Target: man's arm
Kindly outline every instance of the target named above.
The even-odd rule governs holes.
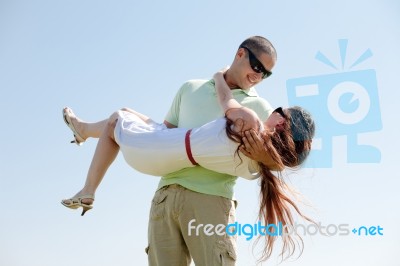
[[[165,120],[164,119],[164,123],[167,127],[168,128],[177,128],[177,126],[172,124]]]
[[[186,84],[185,82],[180,88],[176,94],[166,115],[163,123],[165,124],[167,128],[177,128],[179,124],[179,118],[181,102],[181,97]]]

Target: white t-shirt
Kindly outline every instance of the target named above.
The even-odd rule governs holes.
[[[133,168],[142,173],[157,176],[161,176],[185,168],[194,166],[187,157],[185,146],[185,136],[188,129],[180,128],[175,128],[169,129],[163,124],[159,124],[151,120],[146,123],[135,115],[131,113],[123,111],[119,111],[119,118],[114,132],[115,138],[126,161]],[[203,167],[214,171],[248,179],[254,179],[259,177],[257,161],[255,162],[239,152],[240,158],[236,152],[238,144],[227,137],[225,128],[226,124],[226,118],[219,118],[200,127],[192,129],[190,137],[191,150],[194,160]]]

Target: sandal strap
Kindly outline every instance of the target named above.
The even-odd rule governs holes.
[[[88,194],[80,196],[76,197],[73,197],[68,199],[62,200],[64,201],[68,201],[70,202],[66,203],[67,205],[80,204],[84,204],[81,201],[85,199],[90,199],[94,201],[95,199],[94,195],[92,194]]]
[[[75,116],[73,113],[73,111],[68,107],[67,107],[63,109],[63,117],[64,121],[73,133],[74,137],[75,140],[71,141],[71,143],[75,143],[79,145],[80,145],[86,141],[77,131],[74,125],[72,124],[71,115],[72,114]]]
[[[90,199],[95,200],[95,196],[92,194],[85,194],[87,195],[82,195],[75,198],[76,199],[82,200],[83,199]]]

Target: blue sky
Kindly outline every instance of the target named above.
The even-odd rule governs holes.
[[[252,35],[263,35],[273,42],[278,52],[278,62],[271,77],[257,87],[259,94],[274,106],[289,105],[286,81],[293,79],[350,72],[346,67],[336,70],[314,59],[319,50],[336,65],[341,66],[338,39],[348,39],[346,63],[354,62],[366,49],[372,50],[372,57],[355,67],[352,71],[374,70],[377,93],[373,99],[382,126],[380,130],[362,133],[357,138],[359,142],[377,147],[381,156],[378,163],[349,163],[346,159],[346,135],[334,137],[332,167],[303,169],[294,173],[287,173],[289,180],[312,204],[301,208],[324,225],[348,224],[350,228],[364,226],[383,226],[384,236],[306,236],[304,254],[297,260],[286,261],[280,265],[396,265],[400,246],[398,225],[400,220],[398,188],[400,184],[398,171],[397,116],[396,106],[399,95],[397,74],[400,60],[400,4],[396,1],[304,1],[297,3],[290,1],[127,1],[47,1],[1,0],[0,5],[0,107],[2,113],[0,185],[0,198],[2,205],[0,224],[0,264],[12,266],[83,265],[146,265],[147,225],[150,203],[158,182],[157,178],[143,175],[129,168],[120,155],[110,169],[96,196],[95,208],[84,217],[61,206],[59,200],[73,195],[82,186],[96,142],[92,139],[80,147],[69,144],[72,135],[62,120],[61,109],[68,105],[80,116],[89,121],[104,119],[119,107],[131,107],[161,122],[177,90],[185,80],[197,78],[210,78],[214,72],[231,63],[235,52],[241,41]],[[239,179],[236,190],[238,201],[237,220],[243,224],[257,221],[258,183]],[[251,241],[238,237],[238,266],[255,265]],[[321,121],[318,126],[322,129],[334,129],[335,125]],[[275,265],[279,257],[275,254],[265,265]]]

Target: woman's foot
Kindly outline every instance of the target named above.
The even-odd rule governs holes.
[[[87,211],[93,208],[92,203],[93,205],[94,199],[94,194],[89,194],[79,193],[73,197],[69,199],[65,199],[61,201],[61,204],[65,206],[66,207],[73,209],[77,209],[77,208],[81,207],[83,208],[82,215],[81,213],[82,217],[85,213]]]
[[[83,131],[83,128],[80,119],[76,117],[72,110],[68,107],[63,108],[63,117],[64,121],[69,128],[70,128],[73,133],[74,137],[74,140],[70,142],[72,143],[76,143],[77,145],[81,145],[85,142],[87,137],[85,135]]]

